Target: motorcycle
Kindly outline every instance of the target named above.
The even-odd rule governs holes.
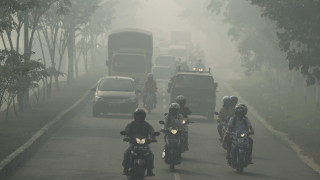
[[[176,127],[172,127],[165,129],[161,130],[165,135],[165,148],[162,155],[166,163],[170,165],[170,171],[173,172],[175,168],[175,165],[181,164],[181,156],[182,150],[181,152],[182,142],[182,138],[184,130],[184,129]],[[159,121],[159,123],[163,125],[164,123],[164,121]]]
[[[128,142],[130,142],[133,146],[133,150],[131,151],[130,160],[130,166],[127,177],[130,180],[143,180],[145,176],[145,174],[147,167],[147,160],[149,153],[148,148],[148,144],[156,142],[157,141],[144,137],[137,137],[139,136],[132,138],[126,137],[122,140]],[[120,134],[125,136],[127,135],[126,131],[121,131]],[[160,134],[159,132],[155,132],[153,136],[159,136]]]
[[[224,121],[220,120],[222,119],[217,119],[218,125],[219,126],[221,126],[221,132],[219,141],[222,143],[222,147],[225,149],[227,149],[227,145],[226,143],[222,141],[223,137],[224,137],[228,127],[228,123]],[[219,113],[217,112],[215,112],[215,115],[219,115]]]
[[[233,132],[232,135],[231,155],[231,166],[236,169],[239,173],[243,173],[243,169],[248,166],[249,162],[249,141],[248,136],[249,138],[250,133],[246,131],[242,132]]]

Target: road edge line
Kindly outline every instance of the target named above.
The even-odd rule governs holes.
[[[254,111],[250,110],[250,112],[257,120],[261,122],[263,126],[273,134],[275,135],[288,144],[292,150],[296,153],[301,160],[317,173],[320,175],[320,165],[319,165],[311,158],[306,155],[303,154],[303,150],[302,149],[299,145],[289,138],[288,134],[277,130],[266,121],[265,120],[258,112],[254,107],[249,105],[249,104],[245,99],[241,97],[239,93],[234,90],[228,83],[223,83],[227,89],[233,93],[243,102],[248,106],[248,108],[253,110]]]
[[[45,125],[39,130],[28,140],[22,145],[0,162],[0,180],[5,179],[12,175],[15,170],[30,157],[31,157],[34,152],[65,122],[72,117],[77,110],[91,97],[91,91],[87,91],[84,95],[82,95],[80,99],[63,111]]]

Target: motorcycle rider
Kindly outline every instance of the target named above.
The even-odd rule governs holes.
[[[149,73],[147,76],[147,81],[145,82],[143,98],[143,105],[145,108],[146,104],[146,99],[149,92],[153,97],[154,107],[155,108],[156,108],[157,100],[156,91],[157,93],[157,86],[156,81],[155,81],[152,73]]]
[[[145,120],[146,116],[146,112],[142,109],[136,109],[133,114],[134,117],[134,121],[133,121],[126,126],[125,130],[129,138],[133,138],[138,135],[142,135],[142,136],[151,138],[153,141],[157,141],[154,135],[154,130],[152,126],[148,123]],[[130,164],[130,154],[133,148],[133,144],[130,144],[128,148],[124,153],[124,159],[122,163],[122,165],[124,168],[123,173],[124,175],[128,175],[128,171]],[[147,164],[147,176],[156,176],[153,172],[154,164],[154,155],[151,150],[149,146],[148,145],[149,156]]]
[[[238,102],[238,97],[233,95],[234,96],[230,96],[231,100],[231,104],[233,109],[235,109],[236,106]]]
[[[186,98],[182,95],[180,95],[176,97],[176,103],[178,103],[180,107],[180,115],[181,113],[184,118],[185,118],[189,117],[187,116],[189,115],[193,112],[186,106]]]
[[[192,113],[190,109],[186,106],[186,98],[182,95],[180,95],[176,97],[176,104],[177,102],[180,106],[180,113],[183,117],[184,118],[188,118],[188,114],[189,115]],[[188,145],[189,145],[188,142],[188,126],[184,126],[184,130],[185,142],[186,147],[184,148],[187,150],[189,150]]]
[[[246,108],[242,105],[237,105],[235,109],[235,116],[231,118],[228,124],[228,128],[226,134],[224,138],[224,141],[227,141],[227,159],[229,164],[231,164],[231,141],[230,132],[248,131],[250,134],[254,134],[254,131],[250,121],[249,120],[245,115],[246,115]],[[248,159],[249,163],[252,164],[252,157],[253,139],[249,137],[248,138],[249,142],[249,146]]]
[[[224,96],[222,100],[222,103],[223,105],[219,112],[218,119],[219,117],[219,121],[224,122],[227,124],[228,124],[230,118],[234,116],[234,108],[232,108],[232,101],[230,97],[228,96]],[[222,126],[220,122],[219,123],[217,129],[220,136],[220,139],[221,141],[224,135],[222,133]]]

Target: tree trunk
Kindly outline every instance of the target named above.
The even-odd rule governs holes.
[[[70,33],[68,37],[68,59],[69,57],[68,64],[68,68],[67,83],[70,84],[74,79],[74,62],[75,46],[75,31],[73,28],[70,32]]]
[[[25,61],[29,61],[30,55],[31,46],[30,48],[29,46],[29,27],[28,12],[25,12],[25,16],[24,19],[25,17],[24,28],[24,54],[26,59],[25,60]],[[24,101],[25,102],[21,105],[25,107],[30,107],[29,102],[29,87],[24,94]],[[18,98],[18,102],[19,100],[20,99],[20,101],[23,100],[23,98]],[[20,102],[19,104],[21,104]]]

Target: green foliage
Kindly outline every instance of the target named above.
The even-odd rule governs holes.
[[[43,65],[43,64],[38,61],[32,60],[25,61],[25,56],[22,55],[14,51],[1,50],[0,53],[0,98],[0,105],[2,105],[6,98],[6,94],[10,94],[10,96],[14,96],[20,94],[24,94],[30,88],[35,88],[39,86],[38,82],[43,78],[48,77],[48,72]]]
[[[289,61],[289,69],[299,69],[304,74],[308,76],[308,84],[314,84],[316,80],[320,79],[320,63],[319,59],[320,55],[320,0],[276,0],[278,1],[270,0],[250,0],[252,4],[261,7],[262,15],[276,22],[279,29],[278,34],[280,49],[285,52]]]
[[[224,17],[224,21],[232,25],[229,30],[228,34],[232,39],[238,43],[238,51],[241,55],[240,57],[242,64],[245,69],[246,74],[250,75],[254,72],[260,70],[262,66],[270,68],[277,68],[281,69],[285,68],[284,54],[280,50],[278,46],[278,42],[275,25],[267,19],[260,16],[260,9],[255,7],[245,0],[236,1],[230,0],[212,0],[208,6],[208,10],[218,15],[222,14]]]

